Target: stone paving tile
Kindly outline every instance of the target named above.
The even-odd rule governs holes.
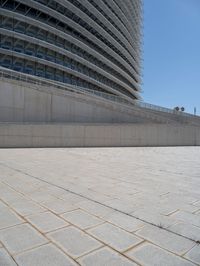
[[[19,266],[73,266],[78,265],[64,253],[59,249],[52,244],[48,244],[33,249],[29,251],[20,254],[16,256],[15,255],[16,262],[17,262]]]
[[[44,189],[40,189],[40,190],[35,191],[31,193],[27,194],[27,198],[28,197],[32,200],[38,203],[49,202],[51,202],[57,199],[57,198],[47,193]]]
[[[33,214],[42,212],[46,211],[44,210],[46,209],[33,202],[29,200],[25,199],[21,200],[16,202],[17,203],[12,203],[11,206],[16,212],[23,216],[27,216]]]
[[[200,245],[197,245],[189,251],[184,257],[190,260],[198,265],[200,265]]]
[[[75,258],[82,256],[102,246],[102,244],[98,241],[82,231],[72,226],[69,226],[69,227],[47,234],[48,239],[49,238],[55,243],[64,251],[72,257]]]
[[[1,199],[7,203],[8,204],[10,204],[19,200],[23,200],[24,198],[21,194],[16,192],[12,190],[7,186],[7,188],[3,191],[5,192],[1,192]]]
[[[194,194],[194,192],[192,193],[181,193],[179,189],[178,193],[171,187],[169,185],[169,190],[170,192],[167,196],[166,194],[165,200],[169,203],[176,204],[174,205],[180,204],[180,206],[184,206],[185,205],[187,209],[189,204],[190,205],[197,200],[195,196],[193,196]],[[188,187],[190,192],[191,187],[186,183],[186,185],[182,175],[182,177],[181,179],[179,175],[179,184],[180,188],[183,188],[183,190]],[[188,173],[188,181],[191,182],[191,173]],[[168,179],[167,184],[170,184],[170,176],[168,176]],[[164,178],[166,176],[160,176],[160,178]],[[194,187],[191,189],[194,191]],[[178,178],[175,176],[174,176],[174,178]],[[182,182],[182,183],[180,182],[181,180]],[[175,168],[174,170],[176,171]]]
[[[0,200],[0,212],[2,209],[2,211],[9,208],[8,207],[8,206]]]
[[[0,249],[0,265],[3,266],[17,266],[17,265],[10,255],[9,255],[5,249],[1,248]]]
[[[97,216],[101,218],[104,217],[109,214],[113,212],[113,210],[112,209],[97,203],[87,200],[83,201],[82,201],[76,204],[78,207],[85,210],[93,215]]]
[[[86,229],[92,227],[93,227],[104,222],[104,221],[98,218],[83,211],[79,209],[77,210],[66,213],[60,216],[69,222],[81,228],[82,229]]]
[[[173,225],[170,227],[169,228],[170,231],[177,233],[181,235],[189,238],[196,241],[200,241],[200,228],[192,225],[193,224],[189,224],[181,222],[182,223],[180,223]]]
[[[146,224],[141,221],[132,217],[119,212],[117,212],[115,211],[105,217],[104,216],[104,221],[105,220],[117,226],[121,227],[121,228],[130,232],[133,232],[139,229],[145,225]]]
[[[198,215],[189,213],[188,212],[180,211],[171,216],[172,217],[178,220],[180,220],[194,225],[200,227],[200,217]]]
[[[47,184],[42,188],[45,192],[46,193],[47,193],[57,198],[61,195],[63,194],[64,190],[55,186],[48,184],[47,186]]]
[[[165,230],[158,228],[154,226],[147,225],[140,230],[136,232],[136,236],[137,235],[155,244],[172,252],[181,255],[185,253],[192,248],[195,244],[194,242],[189,240],[185,238],[174,234]]]
[[[60,218],[56,215],[50,212],[44,212],[42,213],[41,213],[27,217],[26,218],[30,223],[34,225],[37,229],[43,233],[45,233],[62,228],[69,225],[70,224]]]
[[[126,255],[141,265],[150,266],[194,266],[194,264],[171,253],[156,246],[149,243],[145,243],[127,252]]]
[[[152,224],[157,226],[161,226],[165,228],[166,228],[172,225],[177,223],[177,220],[170,217],[167,217],[158,213],[154,213],[150,211],[152,210],[147,211],[141,210],[139,210],[132,213],[130,214],[137,218],[141,219],[141,220]]]
[[[14,191],[22,195],[28,194],[38,190],[39,189],[42,184],[40,183],[41,185],[38,185],[38,181],[34,180],[26,174],[18,173],[20,172],[15,172],[15,174],[13,174],[12,178],[4,181],[6,183],[10,186],[13,190]],[[36,183],[37,181],[37,185]]]
[[[112,198],[103,194],[105,193],[99,193],[95,191],[92,191],[88,189],[82,193],[81,194],[81,195],[85,195],[88,199],[94,200],[92,201],[102,202],[102,203],[107,201],[111,199]]]
[[[18,225],[13,227],[1,230],[0,231],[0,240],[3,244],[9,251],[12,254],[14,254],[34,247],[43,244],[47,242],[47,239],[45,238],[37,231],[28,224],[21,224],[23,225]]]
[[[138,206],[137,205],[127,201],[125,201],[118,199],[112,199],[108,201],[103,202],[107,205],[107,206],[113,208],[113,210],[122,211],[120,212],[130,213],[138,209]]]
[[[104,247],[85,256],[84,256],[77,260],[80,264],[80,265],[87,266],[130,266],[136,266],[137,264],[129,260],[123,256],[118,253],[107,247]]]
[[[198,211],[200,208],[200,207],[197,207],[193,205],[189,204],[188,205],[184,204],[186,205],[180,207],[180,210],[185,211],[190,213],[194,213]]]
[[[2,210],[1,208],[0,223],[0,229],[6,228],[14,225],[20,224],[24,222],[25,221],[16,214],[14,212],[7,208],[3,208]]]
[[[194,205],[194,206],[199,207],[200,207],[200,200],[199,200],[195,202]]]
[[[127,232],[117,227],[107,223],[106,223],[93,228],[88,230],[89,233],[96,238],[100,240],[111,247],[117,250],[118,251],[123,252],[131,247],[132,247],[138,244],[143,241],[138,237],[134,236],[134,235]]]
[[[141,211],[145,213],[147,213],[151,212],[153,214],[164,215],[166,216],[171,214],[172,213],[176,212],[178,209],[174,204],[168,205],[160,203],[161,204],[152,206],[152,204],[148,205],[150,204],[146,204],[144,205],[146,206],[139,209],[140,213]]]
[[[43,206],[47,208],[53,212],[57,214],[61,214],[65,212],[70,211],[77,209],[77,207],[71,204],[70,204],[63,200],[57,199],[55,200],[42,203]]]
[[[93,190],[99,193],[102,193],[103,191],[104,195],[108,196],[112,196],[116,194],[115,193],[113,189],[113,185],[114,187],[118,182],[113,183],[115,184],[111,183],[113,184],[109,184],[109,180],[108,179],[102,183],[102,182],[100,179],[98,185],[97,183],[93,186],[89,187]],[[112,192],[113,190],[113,194]]]
[[[141,191],[139,191],[134,188],[134,186],[130,186],[130,183],[129,185],[126,181],[124,182],[118,182],[118,183],[113,185],[112,188],[112,189],[109,194],[112,194],[112,192],[115,192],[115,196],[116,194],[120,200],[122,195],[123,197],[123,198],[127,196],[131,196]]]
[[[81,201],[85,201],[85,198],[82,197],[65,191],[64,190],[62,194],[57,196],[58,198],[62,199],[71,204],[77,204],[83,202]]]

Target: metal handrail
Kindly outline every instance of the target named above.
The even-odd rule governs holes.
[[[177,111],[173,109],[168,108],[155,105],[144,102],[137,102],[138,105],[142,108],[150,109],[154,111],[157,111],[171,114],[187,117],[194,118],[198,118],[199,120],[199,116],[195,115],[185,112],[181,111]]]

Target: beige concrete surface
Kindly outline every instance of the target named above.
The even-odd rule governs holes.
[[[0,148],[23,148],[60,147],[123,147],[146,146],[200,146],[200,127],[188,125],[156,124],[139,124],[135,123],[129,124],[114,124],[110,123],[106,124],[80,123],[52,124],[18,124],[0,123]]]
[[[0,78],[0,122],[21,123],[106,123],[152,123],[182,125],[195,125],[199,127],[200,123],[200,117],[180,112],[171,112],[172,110],[148,104],[141,102],[137,104],[129,104],[122,98],[115,97],[111,99],[109,94],[103,97],[82,91],[81,93],[69,91],[69,87],[62,89],[56,87],[56,85],[42,85],[16,80],[12,80],[4,78]]]
[[[100,97],[95,97],[94,95],[75,93],[56,88],[52,86],[43,86],[34,84],[11,80],[4,81],[0,79],[0,122],[76,122],[104,123],[121,122],[127,122],[156,121],[157,115],[151,115],[151,118],[136,108],[131,107],[116,102],[110,101]]]
[[[114,265],[122,266],[126,265],[161,266],[189,266],[200,265],[200,162],[200,148],[196,147],[149,147],[139,148],[106,148],[30,149],[0,149],[0,264],[7,265],[31,266],[42,265],[54,266],[71,265],[96,265],[103,266]]]

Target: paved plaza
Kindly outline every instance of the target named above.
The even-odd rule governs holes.
[[[0,149],[0,266],[69,266],[73,265],[96,266],[132,266],[136,265],[163,266],[189,266],[200,265],[200,147],[161,147],[159,148],[100,148],[70,149],[66,148],[46,149]]]

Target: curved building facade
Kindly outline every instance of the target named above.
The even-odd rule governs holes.
[[[141,0],[27,0],[0,0],[0,64],[2,67],[52,80],[54,80],[74,86],[107,93],[114,95],[121,96],[127,99],[140,99],[141,50],[141,5]]]

